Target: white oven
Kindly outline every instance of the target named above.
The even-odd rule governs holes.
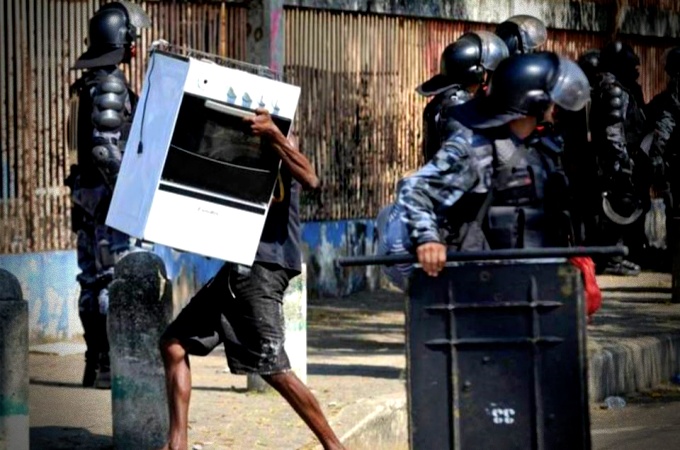
[[[252,265],[281,163],[274,150],[262,146],[259,138],[251,135],[242,118],[253,115],[258,106],[267,109],[285,136],[289,132],[300,95],[299,87],[206,61],[155,50],[151,55],[144,84],[134,118],[106,223],[132,236],[178,249],[247,265]]]

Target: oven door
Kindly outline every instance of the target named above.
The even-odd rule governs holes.
[[[263,145],[260,138],[251,134],[249,126],[243,119],[254,114],[251,110],[202,98],[189,94],[185,94],[182,102],[171,142],[161,176],[161,190],[163,184],[182,186],[205,193],[229,198],[233,200],[264,207],[269,203],[276,181],[281,161],[279,156],[272,150]]]

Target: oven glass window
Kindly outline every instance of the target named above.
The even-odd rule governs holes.
[[[263,146],[259,137],[253,136],[241,116],[205,107],[205,99],[185,93],[180,109],[161,179],[167,181],[243,200],[262,204],[269,201],[277,176],[280,159],[274,151]]]

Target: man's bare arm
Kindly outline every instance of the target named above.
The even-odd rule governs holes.
[[[272,147],[281,158],[283,163],[290,171],[293,177],[306,189],[315,189],[320,186],[320,182],[310,161],[298,148],[297,141],[294,137],[289,139],[285,136],[273,122],[269,113],[264,109],[256,109],[256,116],[244,119],[250,124],[251,130],[254,134],[268,140]]]

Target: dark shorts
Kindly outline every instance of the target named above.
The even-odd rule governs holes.
[[[230,371],[237,374],[256,373],[264,375],[290,371],[290,363],[284,348],[284,333],[283,296],[289,282],[289,273],[277,265],[255,263],[248,274],[239,273],[235,265],[227,263],[220,270],[190,301],[166,330],[163,336],[163,340],[178,339],[189,354],[205,356],[223,342]]]

